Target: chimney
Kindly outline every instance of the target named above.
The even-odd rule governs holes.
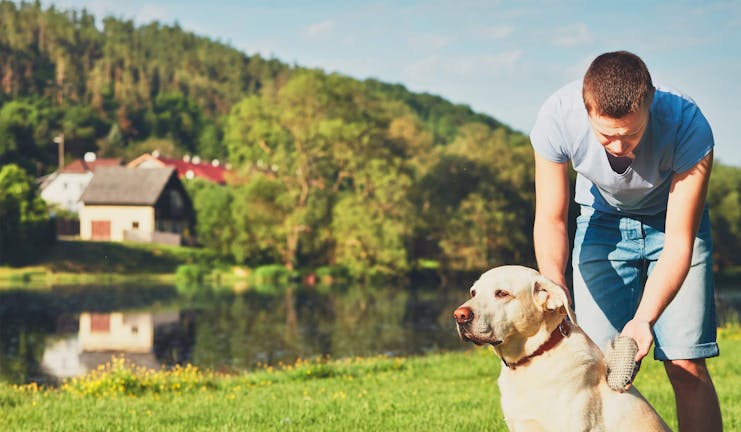
[[[63,134],[59,134],[53,138],[53,142],[58,144],[58,156],[59,172],[61,172],[64,168],[64,136]]]

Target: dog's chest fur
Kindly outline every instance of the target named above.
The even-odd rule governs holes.
[[[599,387],[598,383],[584,382],[603,375],[598,371],[600,363],[581,334],[577,333],[564,340],[556,348],[532,359],[527,364],[511,369],[503,365],[498,382],[501,394],[502,407],[505,418],[512,429],[517,430],[513,425],[523,423],[540,425],[545,430],[602,430],[600,398],[596,393]]]

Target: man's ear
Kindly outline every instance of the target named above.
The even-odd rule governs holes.
[[[569,298],[564,288],[542,275],[538,275],[535,279],[533,286],[533,298],[536,304],[544,310],[558,310],[562,308],[571,321],[576,324],[575,314],[569,303]]]

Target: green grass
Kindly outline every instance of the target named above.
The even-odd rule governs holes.
[[[59,389],[45,390],[33,386],[17,387],[0,384],[0,431],[86,431],[90,430],[123,431],[254,431],[286,430],[293,431],[326,431],[453,430],[457,431],[506,430],[501,413],[496,378],[499,372],[498,361],[490,349],[481,348],[459,353],[450,353],[408,358],[376,358],[302,362],[277,369],[267,368],[237,376],[224,376],[187,367],[167,372],[154,373],[129,368],[117,361],[109,368],[69,382]],[[741,329],[725,329],[721,334],[721,357],[708,361],[720,396],[726,430],[741,430],[741,365],[737,360],[741,354]],[[676,424],[673,397],[662,367],[658,362],[645,361],[636,385],[675,430]]]
[[[150,244],[105,242],[69,241],[58,241],[31,266],[18,268],[0,267],[0,286],[25,284],[34,285],[102,283],[115,283],[134,279],[139,280],[149,280],[157,282],[174,282],[176,269],[181,265],[194,263],[211,264],[217,259],[212,252],[199,248]]]
[[[54,272],[87,273],[135,273],[142,274],[165,273],[174,273],[178,265],[198,262],[206,262],[213,258],[211,253],[204,249],[188,247],[138,243],[99,242],[76,241],[59,241],[43,256],[39,260],[36,264],[45,267]]]

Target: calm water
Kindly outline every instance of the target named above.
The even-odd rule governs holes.
[[[64,378],[82,374],[110,360],[112,355],[123,355],[135,363],[153,367],[186,363],[221,371],[235,371],[253,368],[261,364],[292,363],[298,358],[417,354],[435,351],[468,348],[458,338],[453,325],[452,312],[468,295],[466,286],[455,289],[395,287],[352,288],[270,287],[238,294],[201,287],[149,286],[97,286],[75,287],[65,286],[46,291],[16,290],[0,290],[0,381],[19,383],[33,381],[54,384]]]
[[[244,370],[266,364],[291,363],[299,358],[418,354],[448,350],[468,349],[468,345],[459,341],[453,325],[452,310],[467,298],[468,283],[453,287],[363,287],[323,289],[297,286],[268,287],[239,294],[198,286],[113,286],[59,287],[44,291],[17,289],[0,291],[0,381],[16,383],[35,382],[54,384],[65,378],[85,373],[110,360],[113,355],[122,355],[134,363],[154,368],[189,363],[205,368],[228,372]],[[718,312],[722,320],[737,320],[741,304],[741,291],[722,286]]]

